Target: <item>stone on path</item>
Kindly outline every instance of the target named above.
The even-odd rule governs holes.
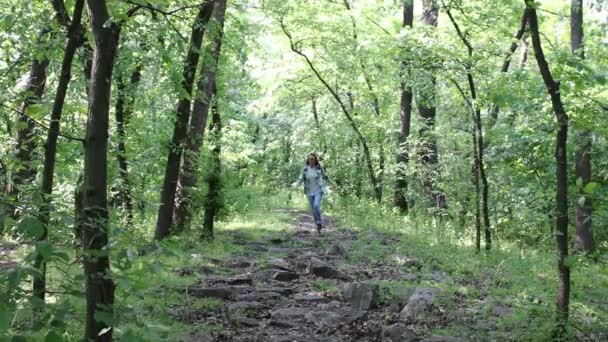
[[[381,336],[381,342],[408,342],[417,340],[416,335],[411,329],[402,324],[392,324],[394,325],[386,326],[382,327]]]
[[[179,338],[178,339],[179,342],[214,342],[215,338],[211,335],[208,333],[204,331],[201,331],[197,332],[192,332]]]
[[[270,312],[272,318],[276,320],[292,321],[293,320],[304,319],[305,315],[309,310],[305,308],[299,307],[285,307],[287,308],[282,308],[274,310]]]
[[[352,307],[358,310],[367,310],[376,308],[378,304],[379,296],[379,288],[377,284],[369,284],[363,283],[356,282],[352,283],[348,283],[343,286],[342,291],[343,298],[350,303]]]
[[[437,288],[427,288],[417,287],[412,295],[409,299],[407,304],[400,313],[400,318],[404,320],[414,320],[418,317],[426,313],[430,308],[437,298],[444,290]]]
[[[296,279],[299,277],[297,273],[289,271],[278,271],[273,274],[272,278],[273,280],[282,281],[291,281]]]
[[[344,257],[345,259],[348,255],[347,243],[339,241],[334,243],[328,248],[328,249],[326,253],[329,255],[334,255]]]
[[[274,292],[284,296],[286,296],[294,293],[294,289],[293,289],[289,287],[281,287],[275,286],[273,287],[264,287],[258,288],[257,287],[256,292],[262,292],[260,293],[267,292]]]
[[[327,303],[331,301],[331,298],[326,297],[322,296],[312,293],[304,293],[300,294],[293,295],[293,299],[298,302],[309,303]]]
[[[274,279],[274,275],[278,272],[284,272],[284,269],[270,268],[260,271],[256,272],[251,275],[252,280],[263,281],[267,281],[272,280]]]
[[[317,258],[313,257],[309,259],[307,267],[307,273],[315,275],[324,278],[333,279],[348,280],[349,278],[345,273],[335,268],[328,265],[324,262]]]
[[[262,302],[267,301],[277,301],[281,299],[282,295],[276,292],[251,292],[253,293],[243,294],[238,296],[236,300],[243,301],[258,301]]]
[[[366,311],[353,310],[349,309],[347,310],[338,311],[318,310],[310,311],[306,312],[305,317],[308,322],[316,324],[327,324],[331,325],[340,323],[344,323],[349,324],[356,321],[364,318],[368,315]]]
[[[272,258],[267,261],[268,267],[266,268],[276,269],[293,272],[293,270],[290,265],[285,259],[279,258]]]
[[[268,308],[267,306],[259,302],[251,301],[244,301],[242,302],[238,302],[228,305],[228,312],[232,315],[239,314],[243,314],[247,316],[254,315],[260,311],[264,310]]]
[[[229,299],[235,296],[237,292],[234,287],[217,287],[213,288],[188,288],[187,290],[188,294],[195,297],[208,298]]]
[[[421,342],[460,342],[463,340],[450,336],[434,335],[430,337],[422,340]]]
[[[240,277],[226,278],[209,278],[206,280],[210,283],[219,283],[229,285],[252,285],[253,281],[251,277],[238,276]]]
[[[280,328],[284,329],[288,329],[296,327],[296,325],[288,321],[285,321],[272,319],[268,321],[268,325],[271,326]]]

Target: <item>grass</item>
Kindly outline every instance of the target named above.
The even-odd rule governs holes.
[[[461,233],[465,229],[441,228],[442,222],[421,215],[405,217],[376,203],[349,198],[337,200],[332,206],[333,213],[340,219],[340,225],[361,231],[359,240],[353,243],[353,261],[364,259],[372,261],[386,261],[396,254],[424,260],[425,266],[421,273],[430,272],[429,265],[435,262],[440,270],[454,279],[454,284],[448,285],[450,291],[463,294],[466,306],[475,308],[481,302],[486,311],[481,313],[481,317],[488,316],[487,310],[499,303],[512,308],[514,313],[498,320],[497,327],[503,334],[503,338],[511,338],[517,340],[545,340],[549,338],[553,327],[557,281],[556,258],[553,245],[524,249],[515,244],[503,241],[487,254],[476,254],[471,242],[473,236]],[[608,328],[608,261],[605,257],[595,263],[582,256],[570,257],[572,281],[569,330],[572,338],[605,339]],[[384,245],[378,241],[378,236],[396,236],[398,243]],[[447,328],[436,333],[454,332]],[[464,327],[451,327],[457,330]]]

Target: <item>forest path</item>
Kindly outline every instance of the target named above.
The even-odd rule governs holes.
[[[182,341],[267,341],[271,342],[304,341],[459,341],[456,337],[433,335],[432,331],[454,322],[456,318],[447,314],[446,306],[452,307],[449,311],[464,309],[456,294],[443,289],[454,280],[437,268],[432,259],[428,268],[419,260],[398,252],[394,245],[400,242],[394,236],[377,233],[340,229],[333,218],[327,216],[322,234],[317,234],[312,216],[306,212],[294,209],[275,209],[281,214],[293,217],[293,223],[280,232],[268,235],[263,241],[251,241],[241,230],[227,232],[243,250],[222,261],[223,276],[217,276],[217,269],[205,269],[208,275],[185,290],[192,302],[202,298],[221,303],[215,310],[195,310],[187,307],[173,310],[172,316],[183,322],[200,323],[221,328],[211,332],[202,330],[183,336]]]

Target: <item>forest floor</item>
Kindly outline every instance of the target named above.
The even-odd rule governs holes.
[[[536,323],[525,314],[531,306],[542,312],[537,318],[550,315],[552,307],[543,296],[525,295],[522,303],[521,295],[508,290],[514,279],[505,279],[500,264],[483,268],[476,274],[466,270],[455,272],[444,266],[444,260],[427,253],[419,257],[419,247],[402,240],[398,235],[369,230],[347,229],[337,226],[335,218],[327,217],[322,234],[317,235],[312,217],[307,212],[296,209],[276,209],[268,211],[269,216],[282,215],[285,221],[283,229],[252,235],[245,230],[226,231],[224,237],[243,249],[223,258],[208,258],[204,266],[191,266],[176,270],[177,274],[186,276],[199,275],[200,279],[182,289],[187,299],[182,304],[171,307],[168,312],[173,319],[195,328],[174,338],[181,341],[393,341],[456,341],[519,340],[524,336],[534,339],[533,335],[517,330],[530,329]],[[577,340],[600,340],[608,335],[601,332],[589,335],[579,332]]]
[[[556,283],[555,254],[551,248],[542,246],[524,247],[495,238],[493,251],[476,255],[469,234],[449,235],[448,221],[429,220],[427,216],[403,216],[365,202],[329,197],[324,205],[326,215],[323,231],[319,236],[305,202],[294,203],[291,196],[251,192],[234,204],[231,214],[216,224],[214,241],[199,241],[197,227],[150,245],[149,221],[142,220],[136,229],[114,229],[112,257],[116,293],[114,321],[117,341],[157,341],[208,342],[353,341],[386,342],[409,341],[551,341]],[[576,255],[572,259],[572,287],[568,341],[608,341],[608,269],[606,259],[595,260]],[[67,325],[59,327],[66,340],[80,340],[85,307],[82,291],[82,270],[78,262],[54,263],[49,269],[50,290],[67,295],[49,296],[48,309],[58,317],[62,314]],[[28,246],[0,241],[0,273],[19,266],[27,257]],[[25,302],[12,319],[14,332],[28,330],[30,316]],[[44,339],[45,329],[31,333],[37,339]]]
[[[454,320],[466,320],[468,313],[459,311],[458,317],[449,317],[445,306],[458,306],[458,295],[445,291],[441,285],[454,281],[435,265],[429,273],[421,272],[424,262],[404,254],[394,254],[390,260],[377,260],[364,254],[374,251],[365,248],[364,240],[389,249],[398,241],[394,237],[370,233],[362,238],[358,232],[337,229],[334,218],[326,217],[321,235],[317,234],[311,214],[295,209],[278,209],[274,212],[286,214],[295,220],[282,231],[268,236],[262,241],[252,241],[240,231],[231,231],[233,242],[244,247],[243,251],[219,262],[218,269],[229,270],[229,275],[215,276],[212,268],[198,269],[207,275],[205,279],[187,288],[188,296],[221,299],[223,304],[215,311],[203,310],[199,311],[186,307],[172,309],[171,313],[176,319],[192,323],[203,322],[224,327],[214,334],[199,331],[182,337],[183,341],[391,341],[458,341],[455,337],[434,335],[423,338],[431,328],[444,327]],[[506,306],[496,304],[490,317],[480,323],[483,329],[492,330],[498,317],[510,314],[512,310]],[[181,269],[181,273],[191,273],[194,269]]]

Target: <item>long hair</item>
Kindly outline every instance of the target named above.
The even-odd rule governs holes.
[[[310,166],[309,162],[309,158],[312,156],[314,156],[316,164],[315,162],[315,168],[321,169],[322,168],[320,162],[319,164],[319,159],[316,153],[311,153],[307,156],[305,164],[308,166]]]

